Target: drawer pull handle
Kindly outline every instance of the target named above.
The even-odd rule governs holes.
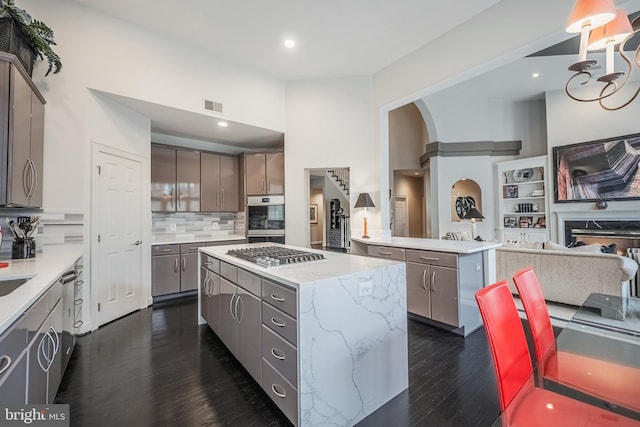
[[[393,252],[381,251],[377,252],[381,255],[393,255]]]
[[[432,261],[439,261],[440,259],[436,257],[429,257],[423,256],[419,256],[420,259]]]
[[[11,359],[8,355],[3,355],[1,359],[6,361],[6,365],[1,369],[0,370],[0,374],[3,374],[11,365],[12,360]],[[273,350],[272,351],[273,353]],[[274,355],[275,357],[275,354]]]
[[[277,319],[274,317],[272,317],[271,320],[271,322],[275,325],[279,327],[284,327],[286,326],[285,322],[281,321],[282,320]]]
[[[281,350],[274,348],[271,349],[271,354],[277,359],[281,360],[285,360],[285,356],[283,354],[282,356],[277,353],[278,352],[282,352]]]
[[[272,384],[271,388],[274,393],[275,394],[279,397],[284,398],[286,398],[286,393],[284,389],[280,386],[275,384]],[[281,392],[276,389],[276,387],[278,387],[282,389],[282,391]]]
[[[75,328],[79,328],[83,325],[83,321],[81,320],[77,321],[76,321],[73,326]]]
[[[74,300],[74,304],[75,306],[82,305],[83,301],[83,299],[79,298],[81,299],[76,299]]]
[[[286,298],[285,297],[281,297],[277,295],[272,293],[270,296],[272,299],[278,302],[284,302]]]
[[[160,251],[165,252],[170,252],[174,249],[163,249]]]
[[[82,286],[84,283],[84,281],[83,280],[79,280],[75,282],[75,286],[78,287]]]

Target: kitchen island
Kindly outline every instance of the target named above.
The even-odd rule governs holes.
[[[408,387],[408,368],[405,264],[393,261],[272,244],[259,243],[200,248],[200,323],[206,322],[289,419],[296,426],[354,425]],[[264,267],[232,255],[227,252],[264,247],[305,251],[298,256],[291,257],[292,264]],[[323,259],[308,260],[321,255]]]
[[[502,244],[493,242],[461,241],[399,237],[385,239],[375,238],[351,238],[351,253],[380,258],[392,259],[406,263],[407,285],[407,310],[411,317],[464,336],[468,335],[483,325],[475,299],[475,292],[496,281],[496,260],[495,249]]]

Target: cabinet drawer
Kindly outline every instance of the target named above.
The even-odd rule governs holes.
[[[296,293],[295,291],[263,279],[262,282],[262,299],[266,302],[290,315],[290,316],[297,317],[297,308]]]
[[[223,261],[220,261],[220,275],[228,280],[233,283],[237,283],[237,273],[238,269],[237,267]]]
[[[259,297],[261,296],[261,278],[245,270],[239,268],[237,274],[237,284],[253,294]]]
[[[199,247],[204,247],[207,245],[203,242],[201,243],[185,244],[181,244],[180,247],[180,253],[183,254],[193,253],[197,253]]]
[[[262,357],[270,363],[274,367],[292,384],[297,385],[297,351],[295,347],[264,325],[262,327]]]
[[[411,250],[406,250],[406,261],[411,262],[433,265],[455,268],[457,268],[457,260],[458,256],[455,254],[442,252]]]
[[[180,245],[175,244],[171,244],[169,245],[156,245],[152,246],[152,256],[162,255],[179,254],[180,252]]]
[[[213,272],[217,274],[220,274],[220,261],[217,259],[213,257],[203,254],[201,254],[201,262],[202,266]]]
[[[262,323],[275,332],[286,339],[294,345],[297,345],[297,323],[295,319],[263,302],[262,305]]]
[[[297,425],[297,416],[298,412],[297,401],[297,392],[294,386],[292,385],[266,361],[262,359],[262,387],[271,399],[294,425]]]
[[[15,364],[18,363],[18,357],[23,350],[27,347],[27,333],[26,328],[25,315],[22,315],[0,337],[0,383],[9,374]]]
[[[400,248],[369,245],[368,248],[368,255],[375,257],[386,258],[395,260],[404,261],[405,259],[405,249]]]

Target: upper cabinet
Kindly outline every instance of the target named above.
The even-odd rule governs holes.
[[[545,182],[547,162],[547,155],[497,163],[498,201],[498,225],[497,234],[500,241],[545,242],[549,239],[549,232],[546,218],[548,205]]]
[[[200,211],[200,153],[196,151],[183,150],[166,147],[152,146],[151,151],[151,211],[170,212],[185,212]]]
[[[239,161],[237,156],[232,156],[203,152],[201,155],[201,180],[202,184],[201,207],[201,211],[224,212],[235,212],[239,210],[240,194],[240,184]]]
[[[284,152],[274,152],[272,153],[257,153],[245,154],[245,166],[246,192],[247,196],[258,195],[267,195],[284,194]]]
[[[42,186],[44,127],[44,107],[45,101],[20,64],[12,64],[12,58],[5,55],[0,55],[0,116],[2,120],[0,127],[0,174],[4,183],[0,188],[0,205],[5,206],[36,207],[42,207]]]
[[[237,212],[240,208],[240,198],[241,178],[238,156],[204,152],[152,145],[151,150],[151,210],[155,212]]]

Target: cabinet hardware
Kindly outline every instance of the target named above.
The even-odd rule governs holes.
[[[282,398],[286,398],[286,393],[284,390],[284,388],[282,392],[279,392],[276,388],[277,385],[276,384],[272,384],[271,388],[274,393],[278,396]],[[279,387],[283,388],[280,386],[279,386]]]
[[[186,258],[183,257],[182,260],[182,271],[185,272],[186,272]]]
[[[81,320],[77,321],[76,321],[73,326],[75,328],[79,328],[83,325],[83,321]]]
[[[426,277],[427,269],[423,270],[423,275],[422,280],[423,288],[426,292],[427,289],[426,284]]]
[[[381,255],[393,255],[393,252],[379,251],[378,253]]]
[[[171,249],[163,249],[160,251],[165,252],[170,252],[173,250]]]
[[[275,325],[279,327],[284,327],[286,326],[285,322],[281,321],[282,320],[277,319],[274,317],[272,317],[271,320],[271,322]]]
[[[237,319],[235,315],[234,317],[234,312],[232,307],[233,305],[233,301],[236,296],[235,294],[231,296],[230,305],[229,303],[229,308],[230,314],[233,319],[237,321]]]
[[[434,271],[432,271],[431,278],[431,290],[432,292],[436,292],[435,285],[435,278],[436,272]]]
[[[141,240],[137,240],[137,241],[132,244],[132,245],[136,245],[137,246],[141,245],[142,241]]]
[[[12,362],[11,358],[7,355],[3,355],[2,358],[2,360],[6,361],[6,365],[1,369],[0,370],[0,374],[2,374],[10,367]]]
[[[278,302],[284,302],[286,298],[285,297],[281,297],[272,293],[270,296],[272,299]]]
[[[174,261],[174,272],[176,272],[177,274],[178,270],[178,260],[177,257]]]
[[[234,309],[236,316],[236,321],[239,323],[243,322],[242,321],[241,317],[238,314],[238,305],[241,301],[241,299],[239,295],[237,296],[236,297],[236,302],[234,308]]]
[[[277,359],[281,360],[285,360],[286,356],[282,356],[277,353],[278,351],[282,351],[281,350],[274,348],[271,349],[271,354]]]
[[[433,261],[439,261],[439,258],[435,257],[431,257],[421,256],[419,258],[424,260]]]

